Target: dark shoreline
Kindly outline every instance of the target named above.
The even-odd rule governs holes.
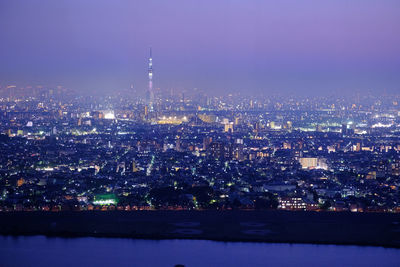
[[[346,245],[367,246],[378,246],[394,248],[400,248],[400,214],[376,213],[349,213],[315,212],[256,211],[239,211],[142,211],[128,212],[120,211],[60,212],[20,212],[0,213],[0,235],[13,236],[22,236],[43,235],[49,237],[75,238],[80,237],[127,238],[156,240],[177,239],[208,240],[226,242],[255,242]]]

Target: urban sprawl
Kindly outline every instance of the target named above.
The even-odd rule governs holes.
[[[0,92],[0,211],[128,210],[140,210],[269,209],[315,211],[400,212],[400,96],[374,96],[366,94],[352,97],[319,97],[309,98],[269,96],[252,97],[236,94],[221,96],[210,96],[198,89],[181,92],[155,89],[151,94],[151,105],[133,89],[118,92],[111,96],[81,96],[64,88],[2,86]]]

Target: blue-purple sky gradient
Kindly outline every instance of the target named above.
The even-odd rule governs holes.
[[[149,46],[153,46],[155,87],[167,90],[171,88],[191,90],[197,88],[210,92],[262,92],[266,94],[278,92],[305,94],[330,94],[334,92],[384,92],[400,92],[400,0],[304,0],[254,1],[198,0],[139,1],[99,0],[94,1],[78,0],[43,0],[39,1],[1,0],[0,5],[0,84],[63,85],[77,90],[109,92],[118,89],[128,88],[132,82],[138,90],[145,90],[147,83],[147,59]]]

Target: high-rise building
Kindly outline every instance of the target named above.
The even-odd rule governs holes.
[[[292,129],[292,122],[291,121],[287,121],[287,123],[286,124],[288,129]]]
[[[311,158],[300,158],[299,161],[303,169],[316,168],[318,164],[318,158],[313,157]]]
[[[303,169],[313,169],[318,168],[326,170],[328,169],[328,166],[325,158],[307,157],[302,157],[298,159]]]
[[[203,150],[207,150],[212,142],[213,141],[212,137],[204,137],[203,140]]]
[[[176,141],[175,150],[179,152],[182,152],[182,142],[180,138],[179,137]]]
[[[132,163],[132,172],[137,172],[139,170],[136,166],[136,162],[134,160]]]
[[[225,156],[225,147],[223,143],[221,142],[212,142],[210,145],[210,153],[214,158],[223,159]]]
[[[355,147],[355,151],[357,151],[357,152],[361,151],[361,144],[362,143],[358,142]]]
[[[275,129],[275,122],[273,121],[271,121],[270,124],[269,124],[271,129]]]
[[[234,125],[231,121],[230,123],[224,124],[224,132],[231,133],[233,133],[234,127],[233,127]]]
[[[342,124],[341,134],[343,135],[347,135],[347,131],[348,127],[347,129],[347,124]]]

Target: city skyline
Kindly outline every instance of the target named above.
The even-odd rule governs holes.
[[[157,59],[157,72],[156,87],[165,90],[191,90],[198,88],[208,93],[228,94],[233,92],[261,94],[328,95],[334,93],[392,93],[398,92],[400,80],[400,36],[395,34],[400,21],[397,15],[400,7],[396,1],[376,1],[321,3],[314,1],[303,1],[299,4],[289,0],[281,3],[251,1],[245,4],[235,1],[223,1],[209,5],[191,1],[162,3],[155,1],[140,3],[122,1],[112,4],[102,1],[84,3],[71,1],[54,4],[44,1],[34,4],[23,1],[24,6],[7,1],[0,4],[1,24],[0,32],[3,37],[0,54],[3,63],[0,69],[0,84],[64,86],[79,91],[89,93],[95,92],[110,94],[118,90],[129,88],[132,83],[136,90],[144,93],[148,87],[146,77],[146,55],[150,46],[156,49]]]
[[[0,266],[252,266],[276,265],[301,266],[361,266],[370,265],[395,266],[400,258],[400,199],[400,0],[284,0],[280,1],[264,0],[173,0],[167,1],[95,0],[5,0],[0,2],[0,253]]]

